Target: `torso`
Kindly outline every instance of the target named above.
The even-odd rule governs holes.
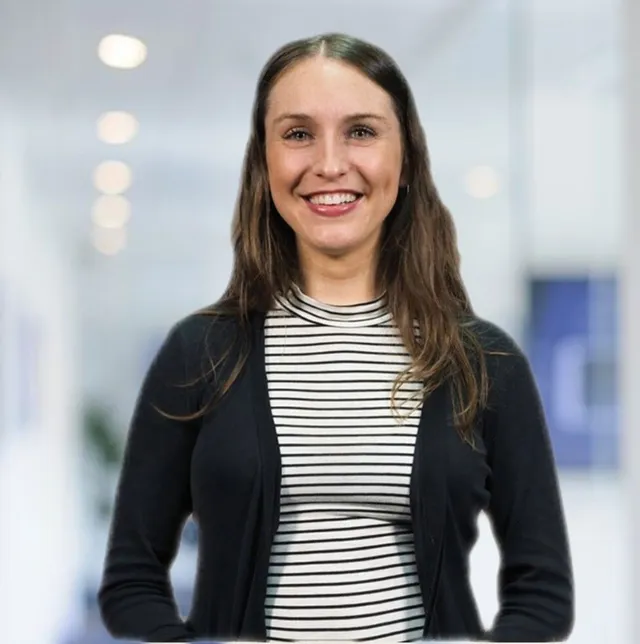
[[[350,640],[417,640],[422,636],[424,613],[416,567],[409,501],[409,491],[416,433],[421,410],[420,401],[407,399],[421,388],[418,383],[405,383],[398,394],[400,420],[391,411],[391,390],[396,377],[409,363],[409,357],[382,300],[351,307],[331,307],[312,300],[296,290],[266,317],[265,352],[270,402],[282,461],[282,474],[279,527],[272,547],[265,607],[268,639],[277,641]]]

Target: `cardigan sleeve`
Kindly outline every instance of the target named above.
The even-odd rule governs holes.
[[[564,515],[555,465],[545,417],[537,387],[528,361],[512,340],[501,333],[497,355],[489,355],[487,361],[490,383],[489,407],[485,413],[484,431],[489,463],[491,470],[489,516],[501,555],[499,579],[499,611],[492,629],[486,634],[489,641],[503,642],[560,641],[566,639],[572,630],[574,615],[573,574]]]
[[[156,642],[187,641],[193,636],[187,624],[180,619],[171,586],[169,570],[177,552],[183,526],[191,510],[190,485],[190,462],[197,431],[193,422],[166,419],[156,408],[174,416],[185,415],[193,411],[194,403],[191,387],[185,387],[186,377],[184,344],[180,325],[176,325],[168,335],[145,376],[133,413],[118,485],[101,585],[97,596],[102,619],[108,631],[114,637]]]

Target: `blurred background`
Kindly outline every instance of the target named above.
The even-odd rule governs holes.
[[[285,41],[326,31],[344,31],[381,45],[396,59],[412,84],[428,139],[436,182],[457,223],[466,282],[478,313],[502,326],[518,340],[531,360],[545,404],[560,472],[576,571],[577,613],[572,642],[632,643],[632,616],[640,601],[634,593],[632,517],[627,484],[636,474],[637,439],[625,434],[640,417],[633,394],[635,362],[640,356],[636,333],[634,294],[640,292],[640,267],[631,275],[640,233],[631,215],[640,205],[640,196],[630,177],[640,144],[640,129],[624,115],[640,107],[632,60],[633,37],[625,44],[625,28],[640,43],[640,15],[635,1],[589,0],[241,0],[0,0],[0,621],[4,640],[28,644],[106,644],[111,641],[98,622],[95,603],[113,495],[127,426],[144,372],[169,327],[184,315],[219,298],[232,267],[229,233],[256,79],[267,57]],[[472,574],[482,615],[488,625],[497,609],[496,582],[498,555],[485,519],[472,560]],[[186,611],[195,564],[195,537],[189,525],[172,575],[178,599]]]

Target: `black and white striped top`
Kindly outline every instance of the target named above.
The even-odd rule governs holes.
[[[279,641],[374,640],[412,641],[421,638],[424,614],[417,575],[409,506],[409,485],[420,406],[408,397],[420,388],[416,383],[405,384],[398,397],[402,420],[392,414],[390,399],[392,384],[409,359],[383,298],[356,306],[329,306],[309,297],[296,288],[266,318],[265,348],[270,399],[282,460],[281,518],[271,555],[266,601],[267,639]]]

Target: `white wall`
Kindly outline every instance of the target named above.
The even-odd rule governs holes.
[[[620,111],[619,97],[568,90],[562,93],[546,93],[536,97],[533,108],[533,169],[532,184],[535,188],[531,224],[530,264],[537,272],[550,272],[611,271],[618,268],[621,248],[623,218],[620,179],[622,169],[621,142],[619,131]]]
[[[0,506],[2,510],[2,529],[0,533],[0,620],[3,625],[3,639],[29,644],[55,642],[79,613],[80,589],[78,585],[80,530],[77,495],[79,489],[76,402],[76,343],[75,306],[69,270],[52,240],[37,223],[27,179],[24,172],[23,142],[16,124],[0,114],[0,287],[4,291],[3,352],[0,364],[3,376],[1,398],[4,402],[0,435]]]

